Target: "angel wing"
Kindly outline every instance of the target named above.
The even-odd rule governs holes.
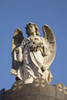
[[[12,43],[11,52],[13,52],[13,51],[16,47],[20,46],[21,43],[24,38],[21,30],[17,28],[16,28],[12,39]]]
[[[18,49],[21,43],[24,38],[21,30],[17,28],[16,28],[13,35],[12,42],[11,52],[12,54],[12,65],[11,74],[14,75],[15,75],[18,68],[17,68],[20,64],[21,66],[21,62],[19,62],[19,61],[15,59],[15,52],[18,53],[17,51],[17,47]]]
[[[48,48],[47,49],[47,56],[44,57],[44,66],[45,68],[46,66],[47,70],[53,61],[55,56],[56,50],[56,42],[55,37],[52,30],[51,29],[48,25],[44,25],[42,28],[44,36],[44,38],[46,42]]]

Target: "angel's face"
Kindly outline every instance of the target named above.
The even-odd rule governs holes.
[[[29,25],[27,29],[27,31],[30,35],[34,35],[35,31],[35,26],[33,25]]]

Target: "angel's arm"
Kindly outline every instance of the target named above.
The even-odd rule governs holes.
[[[14,52],[14,60],[17,61],[22,62],[23,60],[22,47],[20,46],[17,48],[16,49]]]

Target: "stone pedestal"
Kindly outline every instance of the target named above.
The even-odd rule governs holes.
[[[7,91],[4,89],[3,88],[0,92],[0,100],[67,100],[67,87],[61,83],[56,84],[58,85],[55,85],[51,86],[53,85],[48,85],[46,81],[43,79],[37,79],[31,84],[24,84],[23,81],[20,80],[14,83],[10,90],[7,90]]]

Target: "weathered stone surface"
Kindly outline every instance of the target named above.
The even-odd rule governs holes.
[[[3,100],[4,98],[4,94],[5,96],[6,89],[2,89],[0,92],[0,100]]]
[[[49,69],[50,66],[54,59],[56,50],[56,42],[55,37],[51,29],[48,25],[44,25],[42,28],[44,36],[45,37],[41,37],[38,31],[38,27],[33,23],[28,23],[25,28],[26,28],[26,31],[27,37],[25,40],[23,37],[21,30],[20,30],[17,28],[14,33],[12,41],[12,47],[11,52],[12,50],[11,54],[12,52],[12,66],[11,73],[12,75],[16,75],[17,78],[15,79],[19,78],[19,79],[24,81],[25,84],[32,83],[33,83],[34,79],[39,78],[44,78],[50,85],[50,83],[52,79],[52,75]]]
[[[38,80],[34,80],[34,82],[29,84],[25,84],[20,80],[14,83],[10,90],[4,91],[6,90],[1,90],[0,93],[0,100],[67,100],[67,87],[61,83],[56,84],[58,85],[52,85],[54,86],[47,84],[46,80],[42,79],[36,79]]]
[[[56,85],[57,97],[58,98],[62,100],[66,100],[65,99],[67,95],[67,87],[63,84],[61,83],[59,83]]]

